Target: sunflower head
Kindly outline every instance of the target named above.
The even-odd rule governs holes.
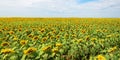
[[[113,36],[112,35],[108,35],[105,37],[109,38]]]
[[[89,34],[88,36],[85,37],[85,40],[89,40],[90,38]]]
[[[56,43],[56,47],[61,47],[63,45],[60,43]]]
[[[99,60],[106,60],[106,58],[104,56],[100,55],[98,55],[97,58]]]
[[[83,39],[78,39],[77,42],[79,43],[83,41]]]
[[[111,53],[109,52],[113,52],[118,48],[116,46],[114,47],[109,49],[108,52]]]
[[[73,34],[72,37],[75,38],[76,36],[77,35]]]
[[[14,37],[13,40],[17,41],[19,39],[16,37]]]
[[[81,33],[84,33],[82,34],[86,33],[86,30],[82,30]]]
[[[47,39],[47,37],[43,37],[42,40],[42,42],[45,42]]]
[[[34,40],[38,40],[40,38],[37,36],[35,36],[31,39]]]
[[[1,33],[4,31],[0,30],[0,34]]]
[[[65,34],[64,37],[65,38],[69,37],[69,35],[67,34]]]
[[[54,36],[50,36],[50,39],[54,39],[55,37]]]
[[[9,48],[5,48],[7,49],[3,49],[2,48],[1,53],[6,54],[13,53],[15,51]]]
[[[22,40],[21,39],[20,44],[23,45],[27,44],[28,40]]]
[[[41,49],[44,51],[48,51],[47,50],[51,49],[51,46],[47,46]]]
[[[10,31],[8,32],[10,35],[14,34],[14,31]]]
[[[91,38],[92,42],[93,41],[97,40],[97,38]]]
[[[41,33],[44,33],[45,31],[45,29],[41,29]]]
[[[22,31],[22,28],[19,28],[18,31]]]
[[[59,39],[60,37],[60,35],[58,35],[57,34],[56,39]]]
[[[9,46],[9,42],[4,42],[0,45],[3,46]]]
[[[33,38],[33,35],[31,34],[29,34],[28,37]]]
[[[32,47],[28,48],[28,49],[23,51],[25,55],[26,54],[30,54],[36,51],[37,49],[33,47]]]
[[[59,30],[62,32],[65,30],[63,29]]]
[[[60,50],[57,48],[53,48],[52,51],[54,53],[58,52]]]

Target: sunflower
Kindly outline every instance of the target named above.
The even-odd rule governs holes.
[[[29,47],[28,49],[23,51],[25,55],[26,53],[27,55],[33,53],[34,51],[35,53],[37,49],[33,47]]]
[[[47,46],[43,48],[42,47],[42,51],[46,51],[50,49],[51,47],[52,46]]]
[[[69,37],[69,35],[67,34],[65,34],[64,37],[65,38]]]
[[[35,31],[35,28],[32,28],[32,31]]]
[[[8,32],[10,35],[14,34],[14,31],[10,31]]]
[[[61,47],[63,45],[60,43],[56,43],[56,47]]]
[[[19,28],[18,31],[22,31],[22,28]]]
[[[9,42],[4,42],[0,45],[3,46],[9,46]]]
[[[57,34],[56,39],[59,39],[60,37],[60,35],[58,35]]]
[[[2,30],[0,30],[0,33],[2,33]]]
[[[15,41],[19,39],[16,37],[14,37],[13,40],[15,40]]]
[[[54,39],[55,37],[54,36],[50,36],[50,39]]]
[[[108,35],[105,37],[109,38],[113,36],[112,35]]]
[[[39,37],[38,36],[34,36],[32,39],[33,41],[34,39],[34,41],[39,39]]]
[[[96,30],[96,32],[101,32],[100,28],[99,30]]]
[[[106,40],[102,39],[98,41],[100,42],[98,43],[101,43],[106,42],[104,41]]]
[[[63,29],[59,30],[62,32],[65,30]]]
[[[45,31],[45,29],[41,29],[41,33],[44,33]]]
[[[58,52],[60,50],[57,48],[53,48],[52,51],[54,53]]]
[[[100,55],[98,55],[97,58],[99,60],[106,60],[106,58],[104,56]]]
[[[2,48],[1,53],[6,54],[13,53],[15,51],[9,48],[5,48],[7,49],[3,49]]]
[[[72,37],[75,38],[76,36],[77,35],[73,34]]]
[[[21,39],[20,44],[23,45],[27,44],[28,40],[22,40]]]
[[[42,42],[45,42],[47,39],[47,37],[43,37],[42,40]]]
[[[89,40],[90,38],[89,34],[88,36],[85,37],[85,40]]]
[[[93,41],[97,40],[97,38],[91,38],[92,42]]]
[[[29,34],[28,37],[33,38],[33,34]]]
[[[54,34],[56,34],[56,30],[55,30],[51,32]]]
[[[114,51],[118,48],[116,46],[114,47],[109,49],[108,51],[109,53]]]
[[[86,30],[85,30],[80,31],[84,34],[85,32],[86,34]]]
[[[28,33],[30,31],[26,29],[25,32]]]
[[[107,32],[109,30],[103,29],[103,32]]]
[[[83,39],[78,39],[77,42],[79,43],[83,41]]]

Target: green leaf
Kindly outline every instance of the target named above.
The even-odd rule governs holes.
[[[28,55],[23,55],[21,59],[22,60],[26,60],[26,56]]]

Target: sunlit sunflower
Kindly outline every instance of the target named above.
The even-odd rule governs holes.
[[[72,37],[75,38],[76,36],[77,35],[73,34]]]
[[[47,39],[47,37],[43,37],[42,40],[42,42],[45,42]]]
[[[25,32],[28,33],[30,31],[26,29]]]
[[[33,38],[33,34],[29,34],[28,37]]]
[[[98,55],[97,58],[99,60],[106,60],[106,58],[104,56],[100,55]]]
[[[109,30],[103,29],[103,32],[107,32]]]
[[[53,30],[52,33],[55,34],[56,34],[56,30]]]
[[[10,31],[8,32],[10,35],[14,34],[14,31]]]
[[[85,32],[86,34],[86,30],[85,30],[80,31],[84,34]]]
[[[22,30],[22,28],[20,28],[17,30],[21,32]]]
[[[85,40],[90,40],[90,36],[89,35],[85,37]]]
[[[93,41],[97,40],[97,38],[91,38],[92,42]]]
[[[54,39],[55,37],[54,36],[50,36],[50,39]]]
[[[113,36],[112,35],[108,35],[105,37],[109,38]]]
[[[41,29],[41,33],[44,33],[45,31],[45,29]]]
[[[64,38],[68,38],[69,36],[70,35],[66,34],[65,33]]]
[[[20,44],[23,45],[27,44],[28,40],[22,40],[21,39]]]
[[[109,49],[108,52],[111,53],[109,52],[113,52],[118,48],[116,46],[114,47]]]
[[[34,36],[32,39],[33,41],[34,39],[34,41],[39,39],[39,37],[38,36]]]
[[[0,45],[3,46],[9,46],[9,42],[4,42]]]
[[[0,30],[0,34],[1,33],[4,31]]]
[[[101,32],[100,28],[99,30],[96,30],[96,32]]]
[[[29,47],[28,49],[23,51],[25,55],[26,54],[27,55],[33,53],[34,51],[35,53],[37,49],[33,47]]]
[[[35,28],[32,28],[32,31],[35,31]]]
[[[60,43],[56,43],[56,47],[61,47],[63,45]]]
[[[65,30],[63,29],[59,30],[62,32]]]
[[[54,53],[58,52],[60,50],[57,48],[53,48],[52,51]]]
[[[6,54],[13,53],[15,51],[9,48],[5,48],[7,49],[3,49],[2,48],[1,53]]]
[[[79,43],[83,41],[83,39],[78,39],[77,42]]]
[[[57,34],[56,39],[59,39],[60,37],[60,35],[58,35]]]
[[[45,51],[49,50],[51,48],[51,44],[50,46],[43,47],[42,50]]]
[[[18,36],[17,38],[16,36],[12,39],[16,41],[17,39],[18,41]]]

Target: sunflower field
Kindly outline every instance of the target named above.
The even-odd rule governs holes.
[[[120,60],[120,18],[0,18],[0,60]]]

